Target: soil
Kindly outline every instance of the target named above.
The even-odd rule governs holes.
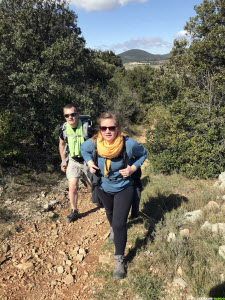
[[[105,210],[96,206],[91,200],[91,194],[85,186],[80,183],[78,206],[79,210],[79,217],[74,223],[66,223],[65,218],[70,212],[67,183],[64,177],[59,179],[58,175],[53,174],[55,182],[47,187],[38,183],[31,185],[13,182],[12,187],[11,199],[1,200],[1,211],[7,212],[4,218],[18,217],[8,227],[11,234],[0,242],[0,300],[21,300],[27,299],[31,300],[52,299],[96,299],[95,295],[103,286],[103,282],[95,275],[99,262],[108,264],[109,268],[113,269],[113,258],[110,253],[101,249],[109,234],[109,225],[105,215]],[[18,185],[23,190],[23,197],[18,191]],[[0,229],[6,226],[1,221]]]
[[[84,186],[79,190],[79,209],[80,217],[73,223],[67,223],[65,220],[66,215],[70,212],[66,189],[56,193],[56,186],[52,190],[42,198],[46,201],[50,203],[54,197],[54,206],[42,210],[40,218],[40,211],[29,216],[26,215],[26,220],[21,217],[15,224],[16,231],[13,235],[1,242],[0,249],[0,299],[79,299],[95,299],[93,296],[102,284],[94,275],[99,263],[99,255],[103,253],[100,248],[103,242],[107,237],[109,233],[109,228],[104,209],[98,207],[91,202],[91,195]]]

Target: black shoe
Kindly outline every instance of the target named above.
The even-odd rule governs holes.
[[[78,218],[78,210],[76,210],[72,209],[71,215],[70,213],[65,219],[65,221],[69,223],[72,222],[76,221]]]

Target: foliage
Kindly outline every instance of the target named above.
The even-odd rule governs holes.
[[[1,50],[0,57],[2,85],[1,106],[1,110],[7,108],[11,110],[17,120],[18,129],[22,127],[26,124],[39,146],[43,146],[45,138],[47,138],[46,132],[50,132],[57,119],[62,106],[66,99],[72,100],[75,89],[82,77],[83,69],[81,64],[84,45],[84,39],[78,36],[82,33],[76,24],[77,16],[71,11],[66,6],[64,2],[60,1],[46,0],[48,1],[9,0],[0,2],[0,10]]]
[[[159,105],[160,102],[169,103],[176,98],[178,92],[179,80],[176,75],[162,68],[158,69],[148,66],[142,67],[138,67],[128,71],[120,70],[115,73],[113,78],[111,81],[117,88],[117,93],[114,100],[114,109],[118,111],[133,124],[144,122],[143,121],[148,115],[154,105]]]
[[[108,101],[107,86],[117,67],[121,67],[121,60],[112,52],[93,53],[91,50],[85,49],[85,41],[77,24],[77,15],[69,7],[66,1],[62,0],[2,0],[0,4],[0,40],[1,44],[0,55],[0,73],[1,81],[0,112],[10,111],[16,121],[16,131],[20,132],[25,128],[35,145],[44,153],[51,153],[56,150],[54,146],[56,142],[54,134],[56,126],[62,121],[62,109],[65,104],[72,103],[83,113],[90,113],[94,119],[100,111],[104,110]],[[22,139],[17,139],[17,143],[21,145]]]
[[[193,177],[197,176],[206,178],[211,177],[216,177],[218,173],[222,172],[225,166],[223,158],[225,153],[222,141],[224,137],[224,125],[221,118],[217,118],[213,123],[203,123],[204,112],[195,107],[192,102],[187,99],[184,101],[174,101],[166,110],[163,106],[152,111],[152,115],[154,116],[155,124],[153,129],[148,131],[147,141],[146,146],[149,151],[149,157],[154,169],[162,172],[169,173],[172,171],[180,172],[188,176]],[[220,138],[221,142],[217,142]]]
[[[95,120],[102,111],[114,110],[118,113],[127,133],[131,123],[136,124],[145,123],[148,130],[146,145],[154,170],[168,173],[179,172],[191,177],[199,176],[207,178],[216,176],[225,168],[225,122],[224,118],[225,68],[224,3],[218,0],[205,0],[199,6],[195,6],[196,16],[190,19],[185,28],[191,39],[176,41],[170,55],[169,63],[158,69],[148,66],[127,70],[123,68],[121,58],[110,51],[97,51],[85,48],[85,41],[77,24],[77,16],[68,6],[67,2],[62,0],[2,0],[0,4],[0,70],[1,82],[0,109],[1,117],[8,111],[16,126],[10,121],[5,125],[17,141],[16,148],[10,139],[1,147],[1,151],[5,151],[4,162],[8,161],[6,153],[10,153],[22,147],[25,138],[27,144],[32,142],[35,148],[46,157],[50,158],[57,151],[56,146],[57,130],[62,120],[62,107],[68,103],[74,103],[82,113],[90,114]]]
[[[224,150],[225,136],[224,102],[225,88],[224,79],[225,79],[224,56],[225,39],[224,38],[224,3],[220,1],[203,0],[203,3],[195,7],[197,15],[186,24],[185,28],[192,38],[192,41],[188,44],[187,40],[175,41],[173,50],[171,51],[170,62],[168,66],[168,71],[172,74],[176,74],[177,79],[176,92],[171,102],[160,101],[164,107],[162,109],[162,116],[158,115],[154,120],[154,129],[148,132],[151,138],[147,144],[150,159],[154,165],[154,169],[168,173],[175,171],[180,172],[188,176],[193,177],[197,176],[206,178],[211,177],[215,177],[225,168],[225,154]],[[162,82],[161,89],[164,90],[165,84]],[[146,120],[152,119],[150,113]]]
[[[105,51],[101,52],[100,50],[99,54],[100,58],[104,61],[108,63],[117,67],[123,67],[123,64],[121,59],[120,56],[115,55],[115,53],[111,51]]]
[[[218,70],[222,67],[224,67],[225,59],[224,47],[225,43],[225,29],[224,31],[225,14],[224,16],[225,5],[224,1],[216,0],[204,0],[199,6],[195,6],[197,16],[190,18],[190,21],[186,24],[185,28],[192,37],[193,41],[190,46],[189,51],[191,55],[192,53],[194,67],[203,68],[204,69],[207,67],[211,69]]]
[[[25,136],[25,130],[23,133],[16,130],[16,123],[12,116],[8,110],[4,111],[6,112],[0,114],[0,141],[1,139],[0,148],[0,164],[6,163],[7,162],[11,162],[12,164],[12,161],[17,159],[17,158],[21,157],[21,153],[19,148],[18,150],[18,140]]]

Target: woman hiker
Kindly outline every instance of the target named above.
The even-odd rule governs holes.
[[[136,141],[126,136],[121,130],[119,120],[116,114],[111,112],[105,112],[100,115],[98,123],[99,127],[99,132],[81,145],[81,153],[89,168],[90,173],[95,173],[98,169],[102,175],[99,186],[96,187],[98,196],[105,207],[107,218],[110,224],[111,230],[109,240],[113,241],[115,245],[115,254],[114,256],[115,268],[113,277],[118,279],[125,278],[125,272],[124,253],[127,240],[127,230],[126,225],[128,216],[132,203],[134,195],[134,181],[131,176],[143,163],[147,155],[146,149]],[[94,156],[96,149],[98,154],[97,164],[93,163]],[[122,155],[124,147],[126,156]]]

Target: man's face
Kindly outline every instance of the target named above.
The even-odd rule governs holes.
[[[79,117],[79,113],[77,113],[75,108],[73,107],[71,108],[64,108],[64,116],[68,124],[72,127],[76,127],[78,122]]]

